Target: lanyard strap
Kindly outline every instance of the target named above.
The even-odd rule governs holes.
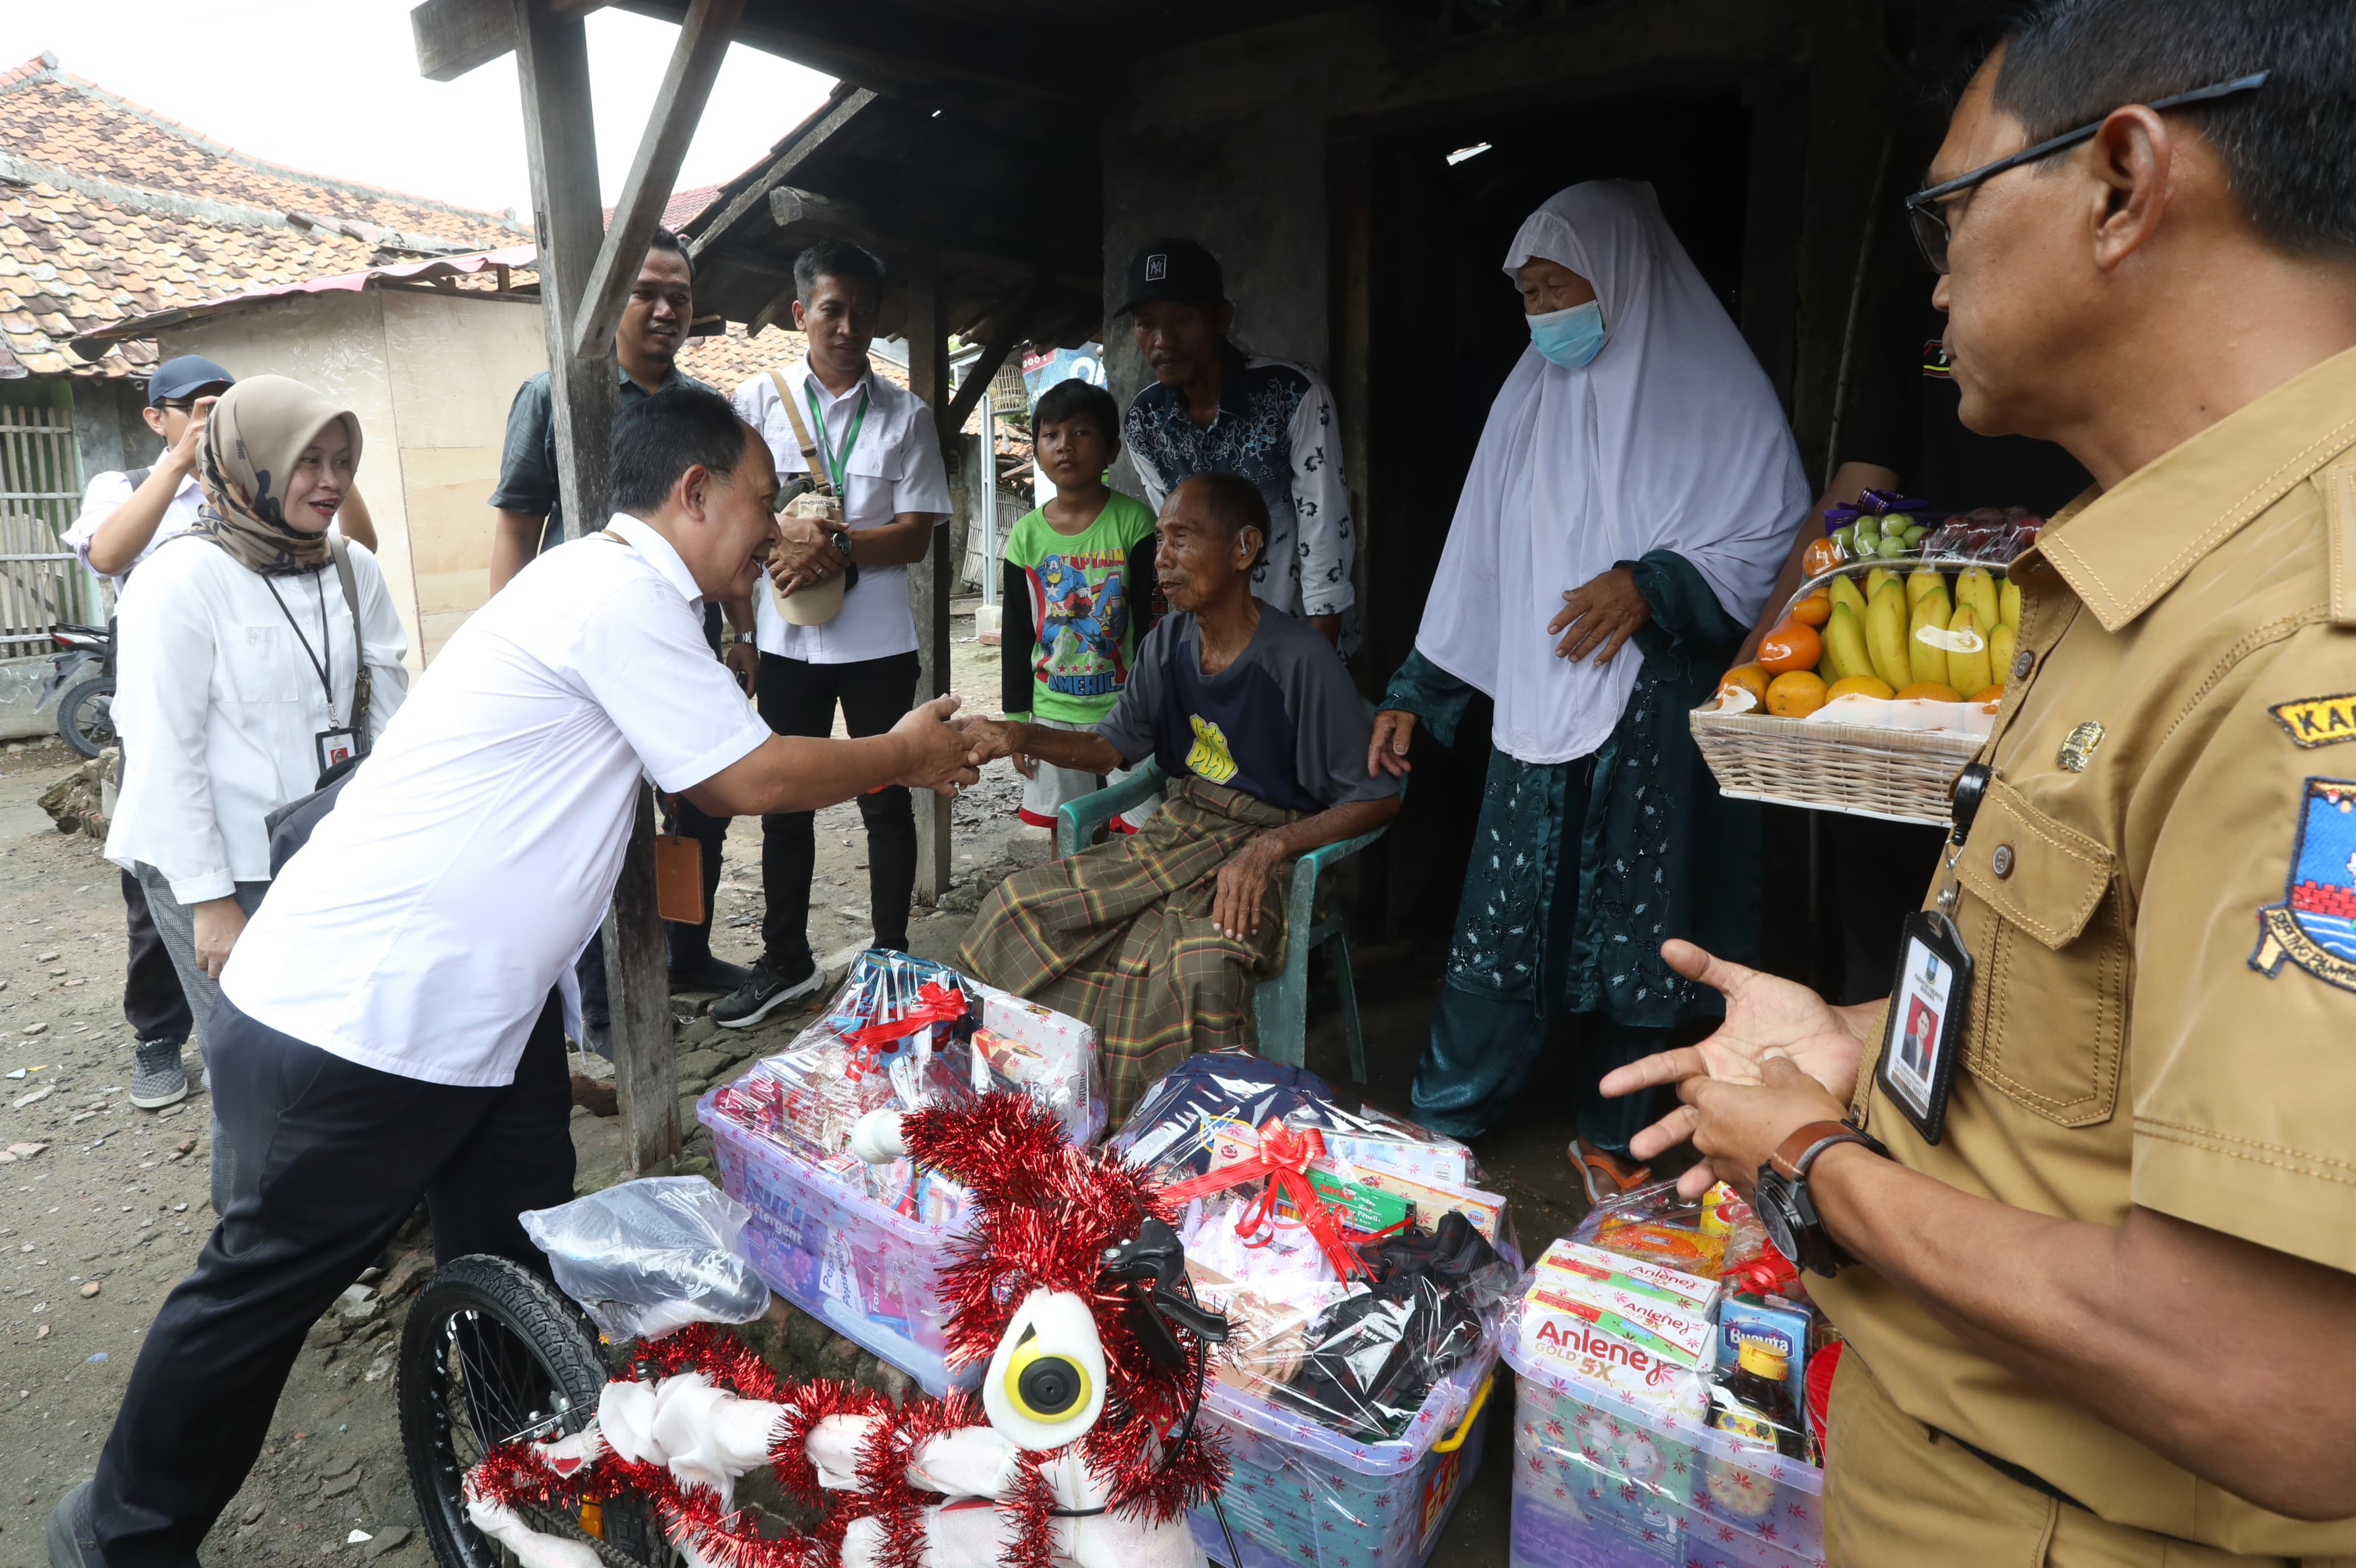
[[[825,464],[837,496],[843,496],[847,465],[859,442],[869,406],[870,391],[864,387],[840,459],[836,457],[829,440],[827,423],[820,409],[815,378],[813,374],[805,377],[805,391],[813,418],[814,432],[821,462]]]
[[[313,573],[319,593],[321,646],[319,655],[314,655],[306,637],[270,577],[264,576],[263,581],[303,647],[307,659],[320,680],[330,722],[336,718],[330,671],[332,653],[325,603],[323,573]]]

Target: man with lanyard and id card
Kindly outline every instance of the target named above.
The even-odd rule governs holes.
[[[829,241],[807,248],[796,261],[795,325],[806,334],[809,352],[799,366],[751,377],[735,391],[734,408],[769,443],[782,484],[815,484],[804,450],[811,452],[840,509],[841,521],[787,514],[768,571],[776,590],[756,592],[757,697],[759,714],[778,734],[823,738],[832,732],[838,703],[848,732],[855,738],[887,732],[913,706],[919,666],[907,567],[925,559],[936,525],[951,507],[933,411],[914,393],[875,376],[867,357],[884,284],[883,263],[856,245]],[[813,814],[800,811],[763,817],[764,950],[748,983],[712,1006],[711,1017],[724,1028],[747,1029],[825,984],[807,933],[817,845]],[[874,946],[905,948],[916,862],[916,821],[908,791],[895,786],[858,797],[865,830]],[[776,598],[839,581],[847,583],[831,617],[781,614]]]
[[[1976,432],[2055,440],[2093,480],[2007,568],[2021,630],[1992,731],[1954,792],[1951,832],[1920,910],[1902,924],[1887,1000],[1836,1008],[1804,987],[1670,943],[1665,959],[1726,997],[1726,1023],[1699,1045],[1646,1059],[1605,1078],[1607,1093],[1674,1082],[1684,1104],[1633,1141],[1644,1158],[1689,1138],[1705,1157],[1679,1179],[1690,1196],[1721,1175],[1745,1194],[1839,1335],[1823,1405],[1826,1553],[1832,1567],[2341,1568],[2356,1561],[2356,1471],[2347,1445],[2356,1393],[2356,9],[2342,0],[2039,0],[2003,17],[1906,212],[1946,320],[1960,417]]]

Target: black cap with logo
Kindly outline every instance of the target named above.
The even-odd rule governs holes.
[[[1219,260],[1206,248],[1192,240],[1173,238],[1153,240],[1139,251],[1130,265],[1124,302],[1115,314],[1128,315],[1145,303],[1162,302],[1218,305],[1226,300],[1223,272]]]

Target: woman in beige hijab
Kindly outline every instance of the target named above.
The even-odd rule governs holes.
[[[406,694],[405,636],[370,551],[327,535],[337,508],[349,496],[362,445],[358,419],[302,382],[264,375],[240,381],[213,408],[198,463],[206,506],[196,527],[157,548],[119,601],[118,687],[112,712],[128,758],[105,853],[138,877],[203,1037],[224,1003],[216,978],[271,878],[265,816],[312,790],[333,760],[366,752]],[[216,1161],[216,1209],[227,1193]]]

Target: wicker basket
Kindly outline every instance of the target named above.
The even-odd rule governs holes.
[[[1725,795],[1904,822],[1946,826],[1950,819],[1950,796],[1955,778],[1982,748],[1984,738],[1967,733],[1907,731],[1808,721],[1752,712],[1723,713],[1706,706],[1690,713],[1691,732]]]

